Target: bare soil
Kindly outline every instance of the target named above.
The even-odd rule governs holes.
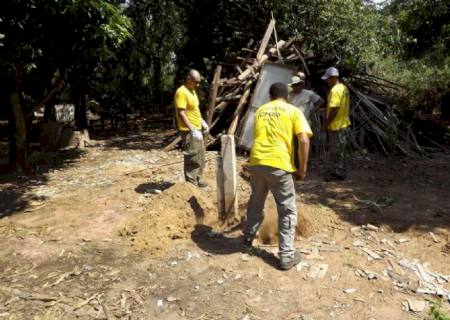
[[[288,272],[277,270],[277,225],[276,206],[271,196],[266,203],[266,216],[254,250],[248,251],[240,243],[242,224],[225,228],[217,220],[214,152],[208,152],[206,174],[207,188],[199,189],[183,182],[182,156],[179,151],[163,152],[161,148],[167,137],[167,132],[152,130],[95,141],[93,146],[82,151],[66,150],[41,157],[33,175],[3,175],[0,180],[0,319],[323,319],[426,319],[430,302],[442,300],[442,310],[450,312],[449,297],[416,292],[424,285],[419,273],[405,267],[405,262],[419,263],[432,273],[442,275],[439,286],[450,291],[450,187],[450,153],[436,153],[427,158],[407,159],[355,154],[351,155],[349,178],[342,182],[324,182],[321,177],[323,162],[312,158],[309,178],[297,184],[299,220],[296,245],[303,254],[303,263]],[[250,190],[248,182],[239,175],[239,211],[244,218]],[[426,302],[420,311],[407,310],[407,299],[413,303]],[[240,169],[246,158],[239,158]]]

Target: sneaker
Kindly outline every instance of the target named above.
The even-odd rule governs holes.
[[[295,251],[293,257],[287,261],[283,261],[283,259],[280,259],[280,269],[283,270],[289,270],[301,262],[301,256],[299,252],[297,251]]]

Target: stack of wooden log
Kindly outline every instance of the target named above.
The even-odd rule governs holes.
[[[336,65],[335,60],[316,57],[308,47],[305,38],[292,38],[286,41],[277,39],[275,28],[275,21],[271,20],[263,38],[260,42],[250,41],[247,46],[238,54],[233,54],[227,62],[217,66],[214,73],[210,91],[207,118],[211,134],[206,143],[209,147],[220,143],[220,135],[225,134],[239,135],[239,129],[243,126],[255,86],[260,74],[261,67],[267,62],[279,64],[294,65],[296,69],[306,74],[309,87],[325,98],[327,93],[326,85],[320,78],[326,68],[332,65]],[[399,85],[364,73],[347,75],[344,68],[339,68],[343,76],[343,80],[350,90],[351,96],[351,117],[352,123],[350,141],[354,149],[367,149],[376,150],[386,154],[397,152],[407,155],[424,152],[416,141],[413,131],[398,119],[391,104],[391,98],[395,92],[402,89]],[[316,151],[326,154],[325,139],[320,133],[320,127],[324,117],[324,111],[313,116],[313,130],[316,134]],[[176,145],[175,141],[168,146],[169,150]],[[274,42],[270,45],[273,36]]]

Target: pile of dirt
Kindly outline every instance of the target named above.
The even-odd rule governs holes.
[[[148,251],[154,254],[160,254],[164,253],[178,241],[189,239],[196,225],[206,224],[211,225],[217,223],[217,210],[213,200],[201,191],[189,183],[181,182],[183,183],[177,183],[172,186],[153,198],[143,213],[133,217],[127,221],[120,227],[118,231],[121,236],[126,236],[130,237],[133,249],[137,251]]]
[[[297,199],[297,207],[298,213],[296,231],[297,236],[305,237],[305,238],[316,235],[330,227],[339,223],[337,215],[330,210],[324,210],[311,205],[303,204],[300,199]],[[265,215],[259,231],[258,240],[264,244],[274,244],[278,243],[278,216],[275,202],[271,196],[270,198],[266,200],[265,211]]]

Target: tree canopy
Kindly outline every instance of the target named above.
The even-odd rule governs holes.
[[[356,0],[320,0],[314,1],[280,0],[74,0],[5,0],[0,11],[0,71],[3,90],[1,97],[3,115],[8,115],[16,130],[26,127],[26,119],[35,107],[49,100],[53,94],[62,94],[77,106],[77,127],[85,128],[85,97],[98,100],[105,108],[122,109],[134,107],[151,109],[162,104],[164,93],[173,91],[188,68],[197,67],[209,80],[216,64],[226,61],[230,54],[246,46],[250,39],[260,40],[272,15],[277,20],[276,28],[280,38],[307,37],[309,49],[319,56],[334,55],[337,64],[345,65],[349,70],[364,69],[405,85],[408,89],[404,105],[415,110],[430,112],[440,105],[443,98],[449,94],[450,80],[449,36],[450,32],[449,0],[396,0],[384,1]]]

